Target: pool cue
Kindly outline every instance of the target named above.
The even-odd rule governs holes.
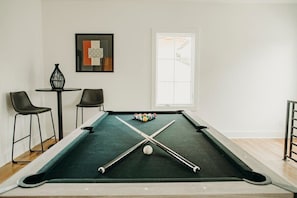
[[[130,128],[137,133],[145,138],[149,141],[162,149],[173,157],[179,161],[183,164],[187,166],[192,169],[195,173],[200,170],[200,167],[193,163],[174,151],[158,141],[152,138],[146,134],[136,128],[123,120],[117,116],[116,117],[116,118]]]
[[[98,171],[102,173],[103,174],[108,168],[122,159],[127,156],[136,149],[142,145],[148,142],[148,141],[149,140],[145,139],[143,140],[137,144],[133,146],[126,151],[122,153],[109,162],[102,166],[98,168]],[[153,138],[170,126],[172,124],[176,121],[174,120],[172,121],[154,133],[149,137]]]

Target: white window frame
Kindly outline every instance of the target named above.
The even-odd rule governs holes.
[[[190,30],[192,31],[168,31],[152,30],[152,108],[155,109],[183,109],[196,110],[197,98],[196,82],[197,78],[196,72],[197,58],[197,35],[196,31]],[[192,85],[191,89],[192,95],[192,103],[190,104],[184,104],[180,105],[178,104],[174,104],[158,105],[156,100],[157,94],[157,34],[166,34],[170,35],[179,34],[189,35],[193,35],[194,39],[195,39],[194,44],[195,42],[194,49],[193,63],[192,70]]]

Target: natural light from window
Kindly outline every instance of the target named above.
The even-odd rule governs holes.
[[[194,83],[195,39],[195,34],[189,33],[156,33],[156,94],[155,92],[157,106],[186,106],[193,105],[194,101]]]

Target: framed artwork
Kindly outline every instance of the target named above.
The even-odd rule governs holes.
[[[76,72],[114,72],[114,56],[113,52],[114,42],[114,34],[75,34],[76,50]]]

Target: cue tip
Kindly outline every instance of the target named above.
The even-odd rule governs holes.
[[[193,168],[193,172],[196,173],[199,171],[200,171],[200,167],[196,166]]]
[[[100,172],[103,174],[105,173],[105,168],[103,167],[99,167],[98,170]]]

